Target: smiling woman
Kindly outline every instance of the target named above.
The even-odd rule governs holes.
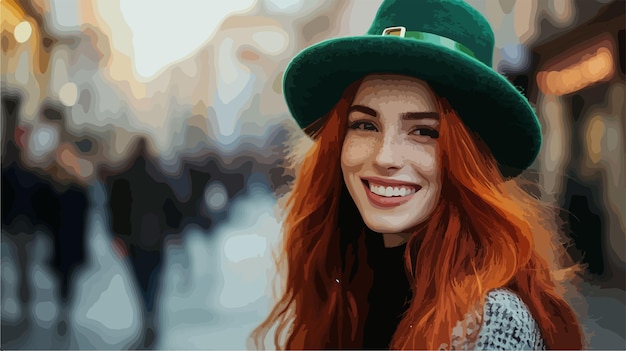
[[[332,39],[309,47],[292,60],[285,74],[284,87],[286,101],[296,121],[314,141],[301,166],[286,207],[284,252],[282,258],[287,270],[284,292],[266,320],[250,336],[259,348],[269,331],[276,325],[274,344],[278,349],[327,349],[348,348],[371,349],[582,349],[584,340],[578,318],[566,301],[564,287],[578,269],[564,252],[553,209],[524,190],[516,177],[534,161],[542,141],[537,117],[527,101],[506,79],[490,68],[494,37],[485,19],[465,3],[454,0],[385,0],[366,36]]]
[[[348,128],[344,141],[341,156],[341,166],[345,184],[368,228],[384,235],[384,239],[392,238],[404,231],[409,231],[424,220],[433,210],[440,192],[439,168],[437,154],[437,143],[439,124],[438,104],[435,95],[425,82],[415,79],[384,75],[380,76],[368,76],[360,85],[348,114]]]

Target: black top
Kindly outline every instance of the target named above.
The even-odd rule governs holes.
[[[378,236],[378,238],[368,238],[368,263],[373,271],[373,285],[368,296],[369,310],[364,328],[363,349],[388,349],[392,337],[401,319],[401,315],[406,311],[411,293],[403,262],[403,254],[407,244],[391,248],[385,248],[382,242],[382,235],[374,233],[367,234]]]

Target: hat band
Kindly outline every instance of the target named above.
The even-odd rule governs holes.
[[[405,27],[397,26],[399,27],[389,27],[384,30],[382,34],[384,36],[396,36],[415,39],[450,49],[454,51],[461,52],[477,59],[477,58],[473,51],[466,46],[449,38],[430,33],[417,31],[406,31]]]

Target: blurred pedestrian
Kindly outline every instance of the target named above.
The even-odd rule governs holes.
[[[22,306],[27,307],[31,301],[28,272],[30,263],[34,260],[27,247],[32,238],[23,241],[17,238],[23,235],[31,236],[38,232],[50,235],[53,243],[50,267],[60,281],[61,310],[65,314],[71,292],[72,276],[76,269],[85,262],[85,243],[86,219],[89,203],[86,186],[77,182],[65,181],[48,173],[28,166],[23,160],[28,157],[27,147],[30,130],[19,125],[19,114],[21,103],[19,96],[3,93],[2,100],[2,108],[6,123],[5,134],[3,138],[2,185],[2,231],[14,239],[18,250],[18,256],[21,276],[20,295]],[[64,335],[67,327],[64,315],[59,322],[59,332]],[[62,167],[56,166],[57,171],[62,172]]]

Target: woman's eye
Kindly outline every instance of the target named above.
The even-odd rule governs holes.
[[[352,129],[361,130],[372,131],[376,131],[376,127],[372,123],[368,122],[364,122],[360,121],[362,122],[356,122],[350,125],[351,130]]]
[[[439,137],[439,133],[437,130],[430,128],[420,128],[416,129],[410,134],[424,136],[428,136],[434,139],[438,138]]]

